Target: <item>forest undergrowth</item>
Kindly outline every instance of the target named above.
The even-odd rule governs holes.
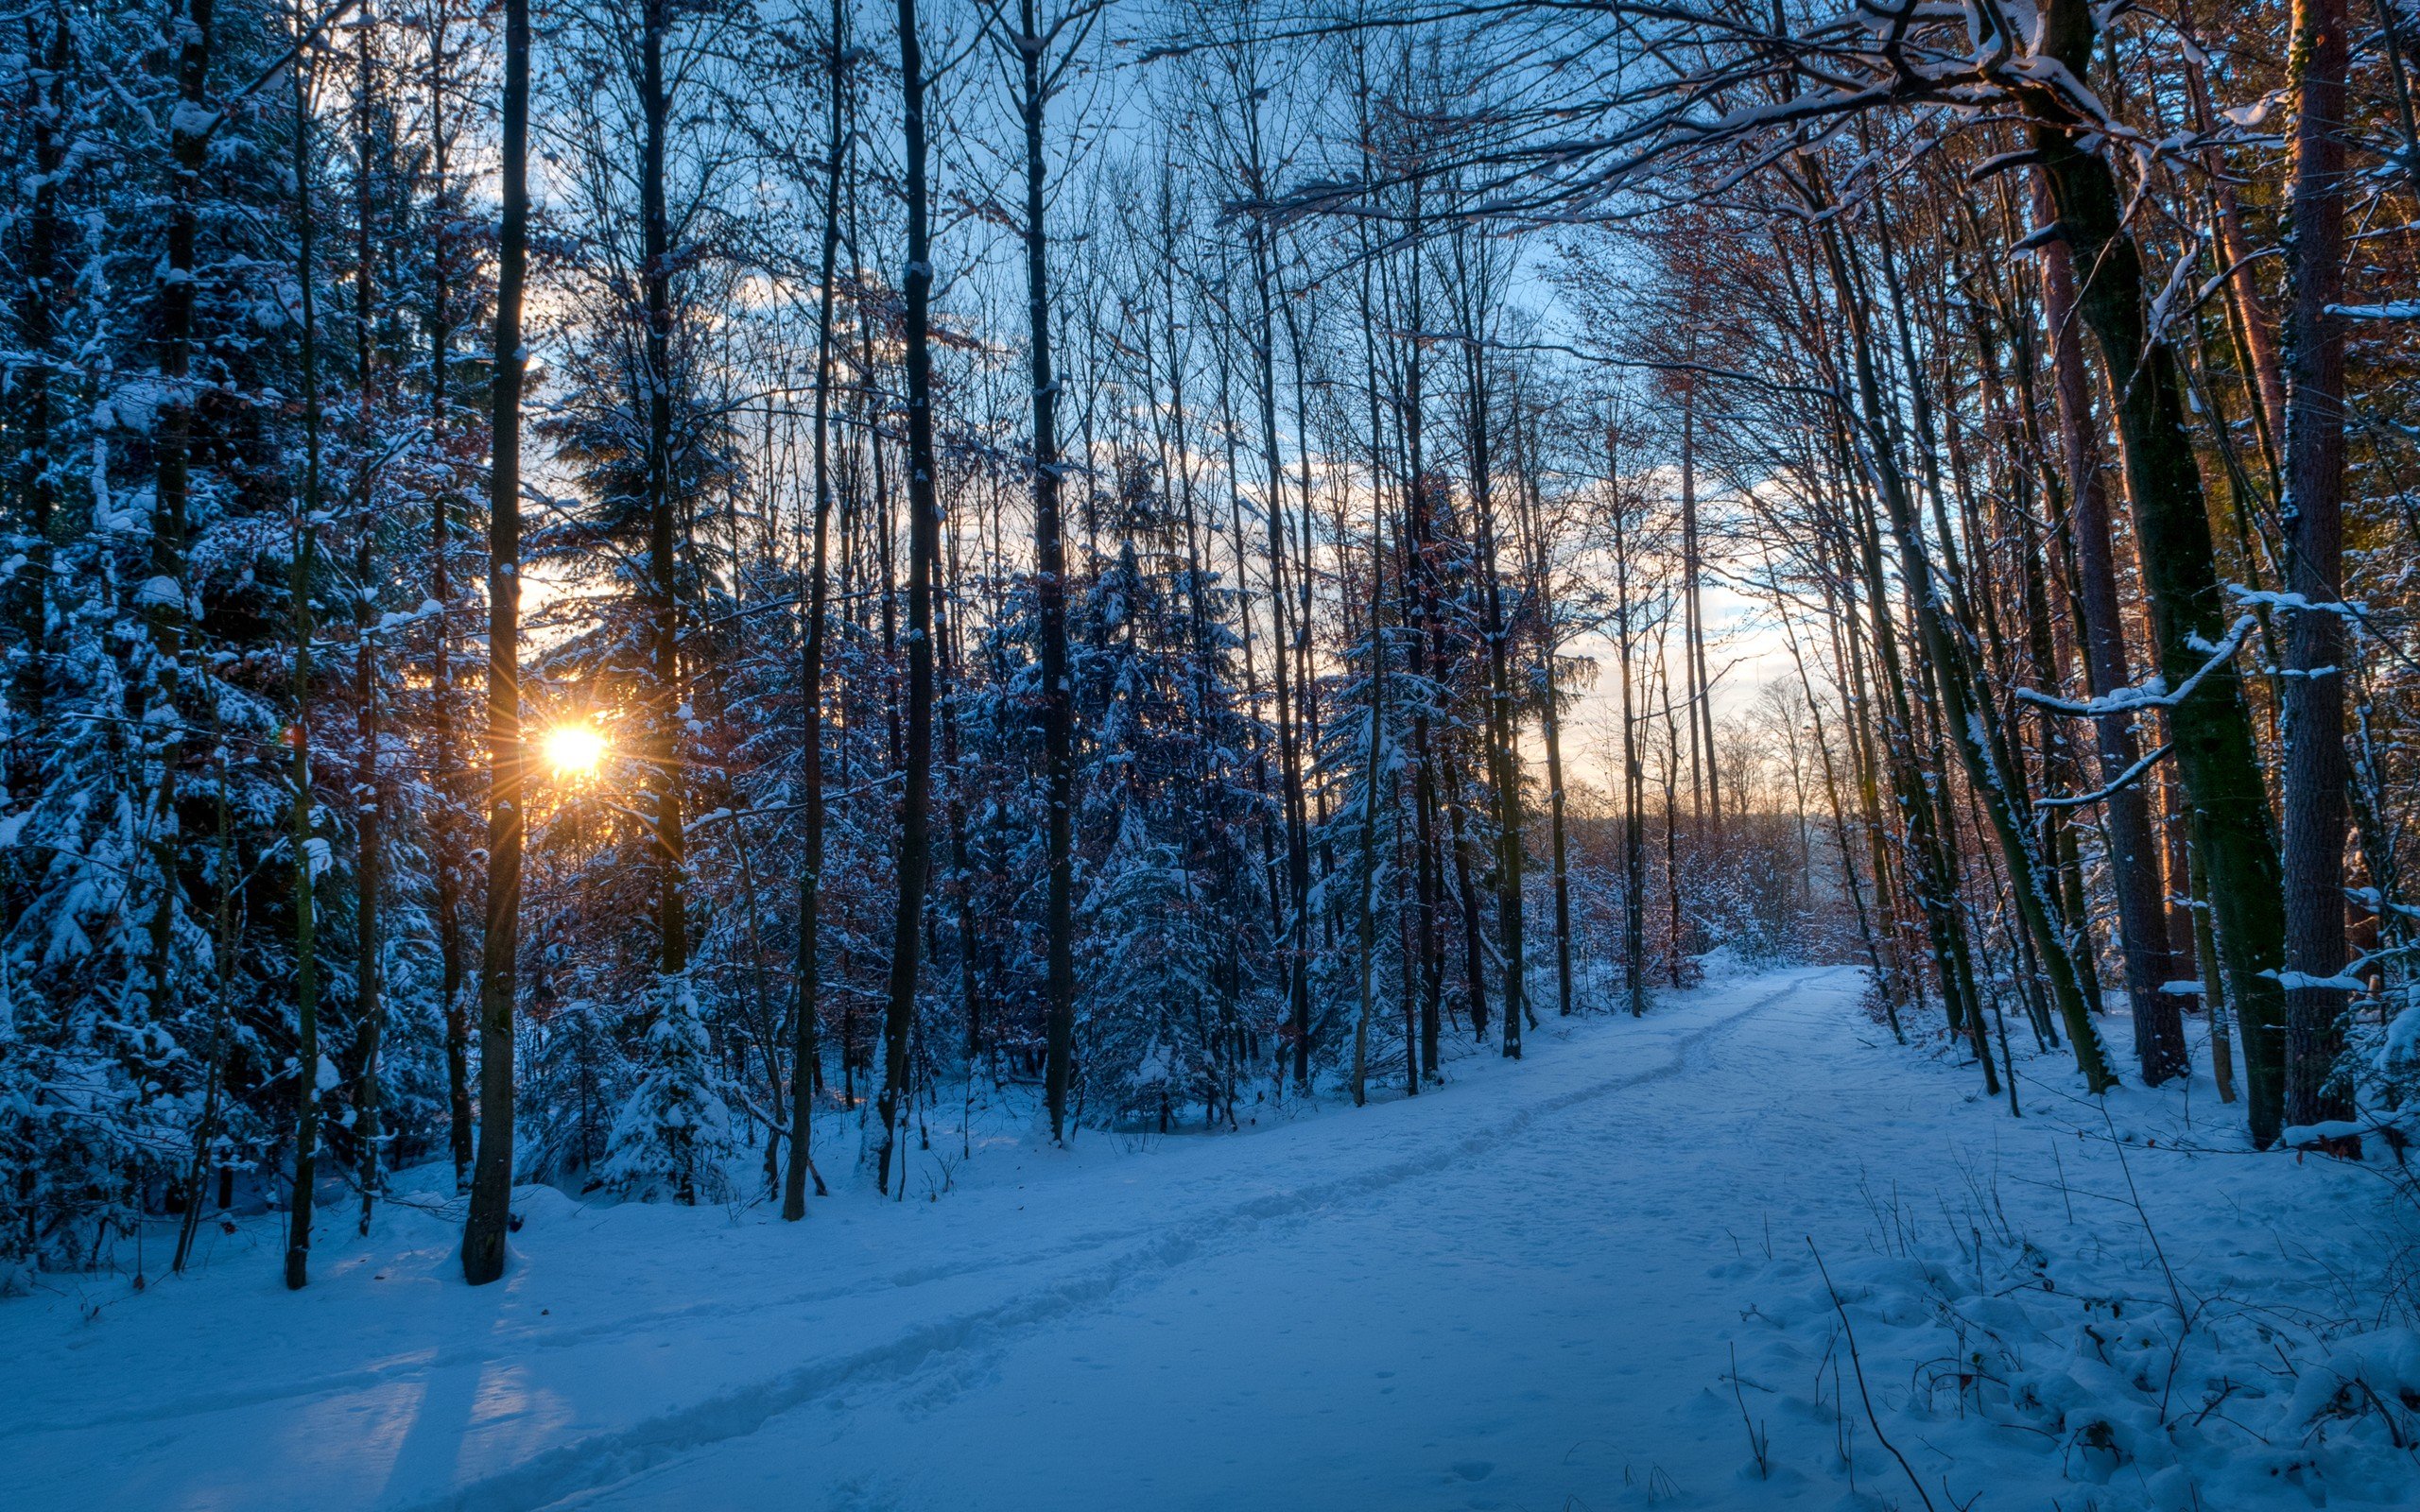
[[[2251,1153],[2207,1083],[2087,1099],[2039,1057],[2019,1066],[2031,1129],[2002,1138],[2049,1145],[2048,1172],[1996,1145],[1960,1157],[1958,1186],[1922,1193],[1887,1177],[1884,1160],[1858,1187],[1869,1222],[1854,1245],[1772,1234],[1737,1241],[1744,1322],[1722,1389],[1736,1407],[1756,1481],[1817,1472],[1774,1457],[1771,1421],[1780,1416],[1816,1426],[1830,1445],[1819,1467],[1891,1506],[1943,1512],[2006,1505],[2008,1464],[2050,1462],[2071,1488],[2050,1503],[2068,1512],[2215,1512],[2254,1507],[2405,1506],[2420,1469],[2420,1181],[2400,1162],[2314,1171]]]

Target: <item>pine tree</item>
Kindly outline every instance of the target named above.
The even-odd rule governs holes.
[[[683,976],[663,978],[656,995],[656,1010],[636,1066],[637,1082],[614,1122],[599,1177],[604,1184],[640,1200],[666,1198],[684,1204],[721,1200],[731,1194],[726,1163],[737,1151],[723,1086],[695,994]]]

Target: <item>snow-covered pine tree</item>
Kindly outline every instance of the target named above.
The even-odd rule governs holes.
[[[737,1152],[724,1085],[696,997],[685,977],[666,977],[657,985],[654,1017],[637,1057],[638,1081],[614,1122],[600,1176],[603,1183],[639,1200],[668,1199],[686,1204],[722,1200],[731,1191],[726,1162]]]
[[[1271,943],[1260,929],[1241,816],[1250,802],[1225,777],[1226,753],[1247,749],[1252,736],[1230,681],[1232,597],[1198,568],[1186,543],[1187,490],[1137,451],[1120,450],[1114,467],[1109,522],[1117,548],[1087,582],[1071,616],[1071,674],[1085,761],[1078,792],[1078,855],[1086,858],[1077,1058],[1088,1092],[1115,1116],[1171,1124],[1198,1102],[1207,1117],[1231,1116],[1234,1089],[1252,1074],[1250,1047],[1273,1040],[1278,1005],[1262,991]]]
[[[1360,641],[1347,650],[1348,676],[1331,689],[1317,772],[1337,796],[1328,821],[1315,833],[1322,852],[1336,860],[1314,892],[1314,904],[1337,948],[1322,954],[1313,971],[1314,1016],[1327,1064],[1346,1064],[1360,1055],[1365,1081],[1405,1082],[1418,1063],[1416,991],[1417,967],[1397,945],[1410,936],[1412,899],[1405,884],[1418,825],[1409,771],[1414,699],[1427,695],[1426,679],[1406,674],[1408,627],[1387,623],[1373,629],[1365,617]],[[1385,652],[1384,689],[1375,677],[1381,635]]]
[[[39,666],[43,723],[10,785],[6,965],[13,1015],[11,1049],[0,1055],[0,1097],[11,1109],[0,1250],[59,1263],[89,1263],[136,1213],[198,1201],[194,1150],[216,1149],[230,1196],[236,1169],[276,1160],[291,1092],[289,869],[274,859],[286,843],[283,730],[288,723],[286,593],[296,466],[290,108],[282,90],[239,91],[284,53],[293,31],[283,8],[241,0],[198,11],[125,7],[52,13],[39,66],[16,74],[45,103],[13,118],[15,162],[57,152],[48,210],[78,233],[49,244],[45,331],[17,375],[48,374],[52,403],[10,408],[11,454],[46,459],[15,478],[10,526],[21,535],[48,510],[28,565],[49,558],[38,646],[16,621],[11,664]],[[6,253],[18,267],[43,250],[23,217]]]
[[[516,1148],[525,1179],[563,1183],[583,1191],[598,1185],[616,1123],[631,1092],[631,1069],[608,1008],[585,995],[548,1004],[542,988],[525,1021],[522,1050],[515,1059],[524,1069],[523,1102],[527,1110],[527,1140]]]
[[[1142,810],[1129,809],[1109,853],[1095,867],[1081,916],[1077,1038],[1080,1108],[1096,1122],[1168,1131],[1197,1108],[1207,1121],[1220,1115],[1220,1034],[1230,1021],[1225,952],[1203,878],[1190,870],[1180,849],[1152,839]]]

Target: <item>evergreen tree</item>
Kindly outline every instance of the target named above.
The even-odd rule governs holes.
[[[666,1198],[685,1204],[721,1200],[731,1190],[725,1162],[736,1153],[729,1108],[695,994],[683,978],[666,978],[658,990],[654,1021],[647,1032],[635,1070],[638,1079],[614,1124],[600,1177],[604,1184],[641,1200]]]

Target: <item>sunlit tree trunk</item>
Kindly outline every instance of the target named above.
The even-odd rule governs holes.
[[[2033,137],[2059,216],[2085,277],[2078,308],[2100,345],[2110,388],[2118,396],[2118,421],[2162,673],[2172,689],[2199,680],[2169,712],[2177,766],[2192,806],[2195,839],[2207,873],[2221,970],[2243,1036],[2250,1122],[2255,1143],[2266,1146],[2279,1135],[2284,1101],[2284,1002],[2277,973],[2284,964],[2284,879],[2248,709],[2233,661],[2214,658],[2209,648],[2225,639],[2225,607],[2174,351],[2147,324],[2140,254],[2121,217],[2118,187],[2086,124],[2063,122],[2064,97],[2046,91]],[[2085,0],[2051,0],[2043,12],[2041,51],[2082,78],[2089,68],[2098,24]]]
[[[2091,394],[2077,320],[2070,250],[2063,241],[2042,249],[2044,320],[2049,328],[2061,451],[2076,563],[2077,593],[2087,690],[2098,698],[2130,684],[2131,677],[2116,571],[2106,492],[2091,442]],[[2154,1031],[2164,989],[2175,971],[2145,785],[2135,782],[2111,792],[2102,814],[2141,1073],[2152,1086],[2183,1071],[2181,1022],[2172,1041]],[[2140,751],[2132,719],[2115,711],[2093,719],[2100,782],[2113,784],[2138,762]]]

